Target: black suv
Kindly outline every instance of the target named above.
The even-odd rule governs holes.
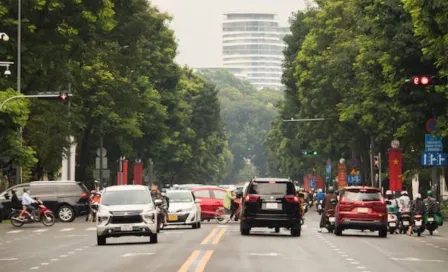
[[[296,192],[295,186],[291,180],[279,178],[256,178],[251,180],[244,194],[241,213],[240,230],[242,235],[249,235],[251,228],[256,227],[262,227],[275,228],[275,232],[279,232],[281,227],[290,229],[292,236],[301,236],[301,219],[300,204]]]

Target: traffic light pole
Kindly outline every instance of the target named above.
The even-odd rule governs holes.
[[[3,101],[0,105],[0,110],[2,110],[5,104],[6,104],[10,101],[21,98],[52,98],[52,97],[56,98],[60,96],[60,94],[39,94],[37,95],[22,95],[14,96],[10,97]],[[71,97],[74,95],[72,94],[68,94],[69,97]]]

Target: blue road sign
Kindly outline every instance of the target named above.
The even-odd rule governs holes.
[[[443,148],[442,137],[437,137],[433,136],[430,134],[425,134],[425,151],[428,152],[442,152],[443,150]]]
[[[331,174],[331,166],[327,165],[326,168],[326,172],[327,174]]]
[[[316,177],[312,177],[310,180],[310,187],[315,188],[317,187],[316,181],[317,183],[317,178]]]
[[[351,168],[356,168],[357,167],[359,163],[357,159],[355,158],[350,160],[350,164]]]
[[[360,184],[361,182],[361,176],[359,175],[349,175],[348,178],[347,183],[350,184]]]
[[[421,155],[421,165],[424,166],[446,166],[447,164],[448,154],[440,152],[422,152]]]

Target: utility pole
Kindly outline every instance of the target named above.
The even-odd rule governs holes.
[[[100,187],[101,191],[104,187],[103,169],[103,122],[101,122],[100,127],[100,167],[99,171]]]
[[[379,171],[378,178],[378,187],[381,188],[382,188],[382,165],[381,152],[379,152],[378,155],[378,167]]]
[[[71,101],[69,98],[68,105],[68,124],[69,142],[69,146],[67,154],[67,159],[68,169],[67,171],[68,175],[67,175],[69,180],[71,180],[71,164],[72,166],[71,157],[72,140],[71,131]],[[68,88],[68,93],[70,96],[71,90],[71,83],[69,83]]]
[[[372,135],[370,138],[370,170],[371,186],[373,187],[375,186],[374,173],[374,165],[373,160],[374,160],[373,156],[374,150],[374,139]]]
[[[18,28],[17,32],[18,36],[17,41],[17,92],[21,93],[21,19],[21,13],[22,5],[21,0],[18,0]],[[21,176],[22,168],[19,164],[16,169],[16,184],[20,184],[22,179]],[[22,142],[23,132],[22,128],[19,128],[19,134],[21,146],[22,149]]]

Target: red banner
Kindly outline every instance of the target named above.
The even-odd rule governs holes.
[[[338,164],[338,174],[337,178],[338,186],[339,189],[345,188],[347,185],[347,169],[346,164]]]
[[[128,183],[128,160],[124,160],[123,163],[123,185],[127,185]]]
[[[389,190],[396,192],[398,191],[402,191],[402,154],[400,150],[393,149],[389,149]]]
[[[143,164],[141,163],[134,163],[133,168],[133,184],[136,185],[142,185],[143,183]]]
[[[319,175],[317,175],[317,183],[316,181],[317,185],[316,183],[318,189],[324,189],[325,187],[325,183],[323,181],[322,177]]]
[[[310,182],[308,178],[308,175],[305,175],[303,178],[303,187],[306,191],[310,191]]]

